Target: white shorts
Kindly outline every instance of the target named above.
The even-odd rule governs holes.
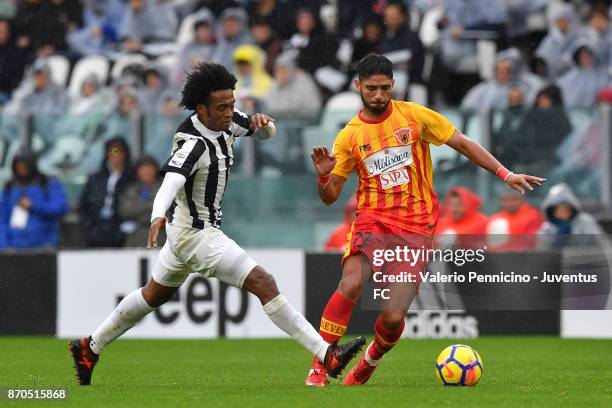
[[[166,228],[167,240],[161,250],[152,274],[153,280],[162,285],[172,287],[178,287],[185,281],[190,273],[198,273],[206,277],[215,277],[227,284],[241,288],[248,274],[257,264],[245,251],[219,229],[207,226],[202,230],[179,227],[167,224]]]

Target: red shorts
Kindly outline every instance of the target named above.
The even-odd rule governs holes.
[[[385,275],[406,276],[411,275],[411,282],[419,285],[421,280],[420,272],[424,272],[426,265],[424,250],[433,248],[433,240],[431,236],[399,229],[367,216],[362,216],[355,219],[348,237],[349,243],[343,257],[343,263],[348,256],[363,253],[367,258],[373,273],[381,272]]]

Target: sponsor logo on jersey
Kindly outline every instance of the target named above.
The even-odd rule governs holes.
[[[376,176],[389,170],[401,168],[410,165],[413,161],[411,147],[409,146],[400,146],[396,147],[393,147],[377,152],[366,158],[364,161],[367,171],[370,176]]]
[[[388,189],[392,187],[409,183],[410,179],[408,167],[404,167],[399,169],[389,170],[379,175],[380,182],[383,189]]]
[[[366,152],[367,152],[371,151],[371,145],[369,144],[359,145],[359,150],[361,153]]]
[[[405,145],[413,142],[412,133],[412,129],[410,128],[400,128],[394,132],[394,134],[398,142]]]

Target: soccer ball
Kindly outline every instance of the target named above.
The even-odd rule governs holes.
[[[473,386],[477,384],[481,377],[483,369],[483,363],[481,358],[477,351],[466,345],[457,344],[449,346],[442,351],[439,355],[436,362],[436,378],[445,385],[468,386]]]

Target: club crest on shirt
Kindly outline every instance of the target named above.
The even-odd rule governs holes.
[[[394,134],[398,142],[405,145],[413,142],[412,129],[408,127],[404,128],[402,128],[395,130]]]

